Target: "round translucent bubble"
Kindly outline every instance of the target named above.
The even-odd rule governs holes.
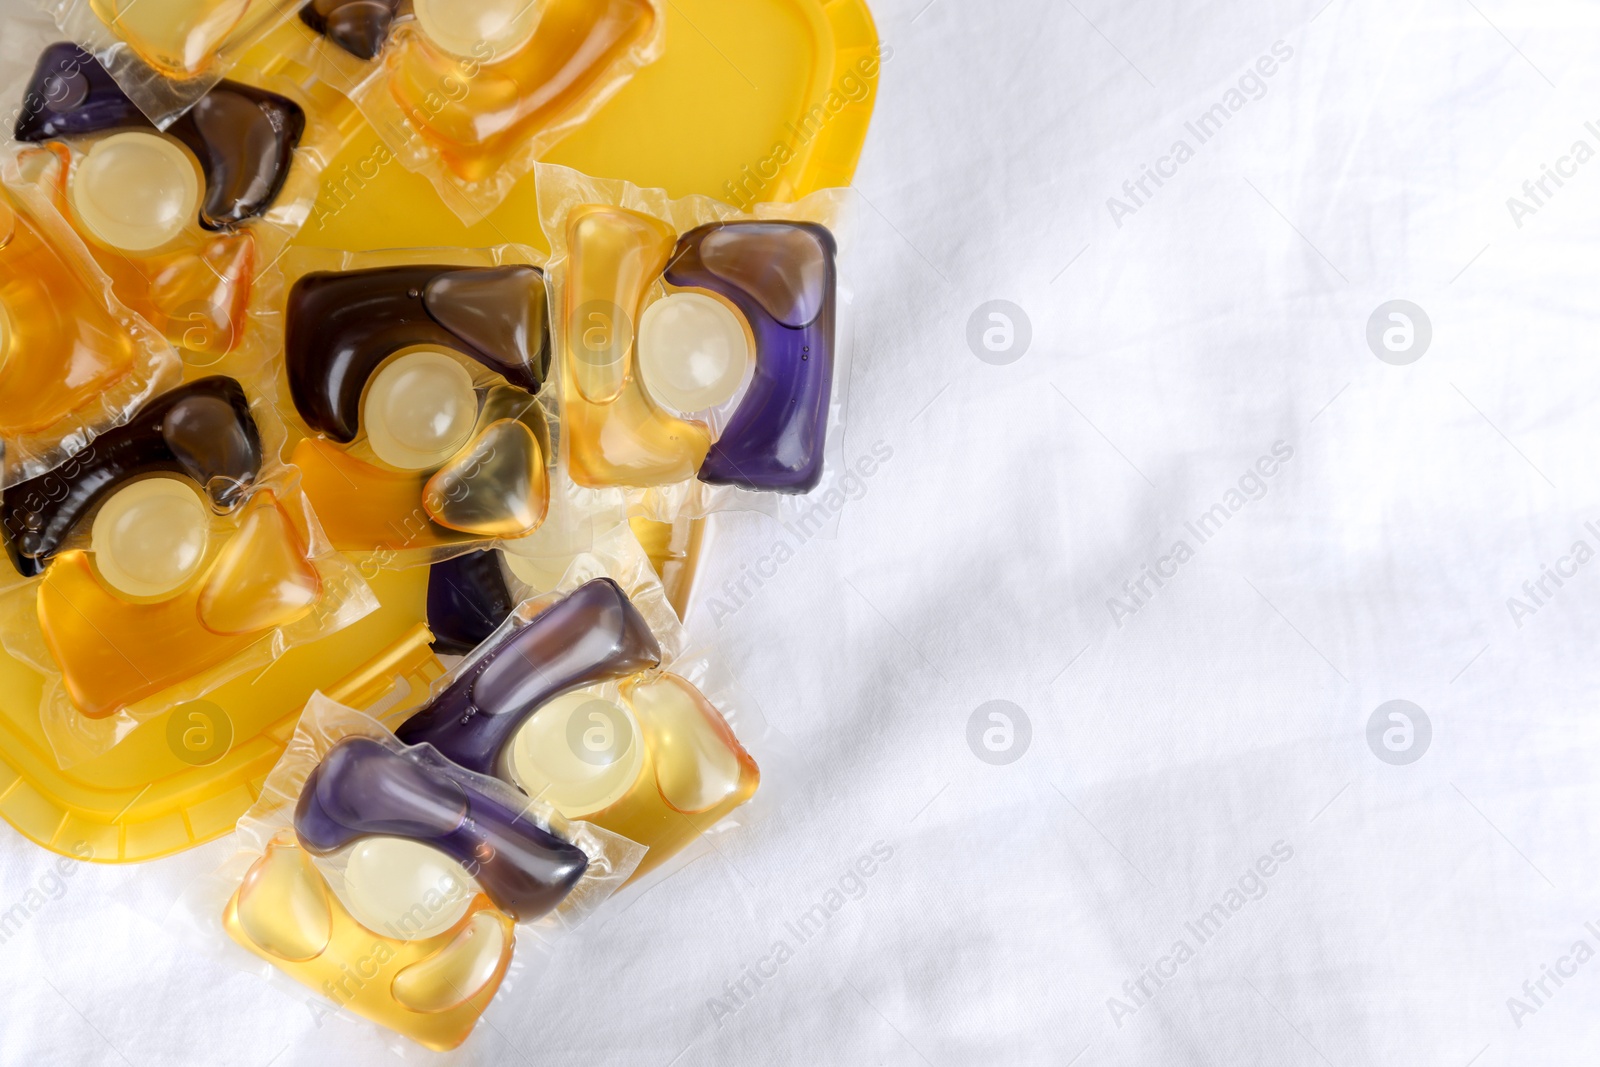
[[[459,57],[484,60],[502,58],[519,49],[532,38],[542,15],[544,0],[414,0],[414,10],[420,29],[426,37],[443,50]]]
[[[466,912],[477,891],[474,880],[460,864],[430,846],[399,837],[371,837],[358,842],[350,852],[344,874],[344,901],[354,917],[374,932],[402,940],[422,940],[454,927]]]
[[[384,462],[407,471],[439,467],[469,441],[477,418],[477,400],[471,375],[457,360],[439,352],[418,351],[404,355],[384,367],[372,380],[364,403],[362,424],[374,453]]]
[[[516,783],[531,796],[549,803],[567,818],[577,818],[600,811],[619,801],[635,783],[644,763],[644,744],[635,718],[625,707],[587,692],[568,693],[546,704],[521,727],[512,740],[507,769]]]
[[[132,252],[150,251],[172,242],[197,215],[200,196],[199,179],[192,161],[180,146],[160,135],[147,132],[123,132],[96,142],[74,169],[70,183],[71,200],[77,216],[97,239],[112,247]]]
[[[91,547],[100,576],[121,594],[139,598],[163,596],[182,588],[196,573],[205,559],[209,525],[209,512],[194,488],[179,479],[160,477],[137,481],[120,489],[103,503],[91,527]]]
[[[698,293],[674,293],[650,305],[642,314],[637,348],[641,377],[652,396],[665,406],[680,412],[697,412],[717,407],[734,397],[747,369],[750,345],[739,320],[723,303]]]

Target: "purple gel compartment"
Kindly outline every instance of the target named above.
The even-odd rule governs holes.
[[[516,607],[502,570],[498,550],[483,550],[465,554],[433,564],[430,568],[427,595],[427,622],[433,636],[432,647],[437,653],[464,655],[486,641]]]
[[[363,60],[373,59],[380,53],[388,38],[390,27],[401,5],[401,0],[314,0],[301,8],[300,15],[303,22],[314,31],[326,37],[347,52]]]
[[[304,112],[295,102],[277,94],[235,82],[221,81],[167,129],[195,154],[206,180],[199,222],[208,230],[224,230],[266,212],[280,195],[306,124]],[[127,127],[149,129],[155,128],[92,55],[65,41],[45,48],[29,81],[15,131],[17,141],[36,142]]]
[[[697,473],[701,482],[803,495],[821,482],[834,364],[836,304],[836,244],[829,230],[817,224],[768,221],[741,221],[701,226],[681,236],[664,278],[672,286],[703,289],[725,297],[747,318],[755,338],[756,364],[748,389]]]
[[[137,106],[125,95],[112,77],[93,56],[71,42],[59,42],[45,47],[25,88],[22,110],[13,128],[16,141],[38,142],[61,137],[92,133],[123,126],[154,128]]]
[[[288,297],[285,355],[291,396],[298,412],[312,430],[347,444],[358,436],[362,392],[371,375],[390,354],[414,346],[435,346],[457,351],[505,377],[509,383],[532,394],[539,392],[549,364],[548,320],[542,270],[518,265],[483,268],[404,266],[309,274],[295,283]]]
[[[523,808],[510,806],[484,788],[484,783],[425,748],[397,752],[368,737],[349,737],[337,743],[308,777],[295,809],[294,824],[300,844],[315,855],[327,855],[372,835],[402,837],[433,847],[461,864],[474,877],[496,906],[519,921],[533,920],[556,908],[582,877],[589,863],[584,851],[536,825]]]
[[[548,701],[568,691],[628,676],[660,665],[661,649],[648,624],[614,580],[600,577],[587,583],[508,634],[396,731],[407,745],[428,744],[459,765],[483,774],[495,775],[504,750],[522,723]]]
[[[230,510],[243,501],[259,473],[262,461],[261,440],[241,384],[230,377],[213,376],[182,385],[148,402],[127,423],[104,432],[59,467],[0,491],[0,529],[13,564],[22,576],[37,576],[101,500],[129,481],[145,475],[165,472],[186,475],[200,485],[218,510]]]

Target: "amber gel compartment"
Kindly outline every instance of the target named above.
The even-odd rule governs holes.
[[[144,722],[253,668],[262,670],[289,648],[340,630],[377,607],[357,569],[328,545],[292,470],[271,461],[269,448],[282,440],[264,402],[252,403],[238,380],[216,375],[179,385],[144,404],[125,424],[106,431],[59,467],[0,492],[0,532],[9,558],[10,588],[0,599],[0,640],[10,654],[46,676],[40,719],[61,767],[103,753]]]
[[[180,379],[181,364],[168,344],[145,323],[114,298],[109,279],[100,272],[86,250],[39,194],[27,188],[0,187],[0,448],[3,452],[0,486],[39,476],[91,441],[96,434],[122,421],[130,410]]]
[[[324,166],[344,141],[337,93],[307,89],[284,72],[287,61],[237,70],[238,79],[221,80],[164,130],[157,130],[94,57],[67,41],[40,45],[26,84],[17,93],[21,106],[13,132],[21,143],[12,179],[36,184],[83,241],[123,303],[165,334],[191,368],[204,369],[251,346],[230,368],[236,373],[275,354],[276,339],[252,336],[245,322],[268,268],[305,221]]]
[[[430,751],[407,748],[377,721],[317,695],[308,705],[293,738],[238,828],[240,848],[217,872],[193,886],[183,899],[189,923],[219,949],[218,925],[237,948],[228,957],[304,998],[316,1016],[341,1012],[367,1019],[408,1040],[440,1052],[461,1045],[498,992],[515,982],[533,981],[543,951],[594,913],[630,876],[644,851],[639,845],[588,823],[573,821],[496,780],[457,768]]]
[[[536,174],[542,221],[552,248],[550,271],[558,319],[553,333],[562,406],[562,465],[573,482],[608,499],[625,497],[634,514],[649,518],[700,517],[723,509],[759,510],[824,526],[844,507],[847,477],[838,452],[844,417],[849,348],[847,293],[839,281],[836,233],[850,215],[847,191],[826,191],[792,205],[756,205],[748,212],[700,196],[674,200],[664,192],[587,177],[565,168],[541,165]]]
[[[515,184],[554,145],[588,120],[642,68],[659,58],[665,47],[666,5],[662,0],[416,0],[404,4],[369,0],[313,0],[302,9],[303,22],[332,42],[317,52],[326,80],[345,86],[402,165],[429,178],[450,209],[470,226],[495,209]]]

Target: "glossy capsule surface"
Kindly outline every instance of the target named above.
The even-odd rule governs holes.
[[[615,65],[655,33],[657,12],[649,0],[543,0],[535,31],[518,47],[516,19],[505,24],[513,31],[503,41],[471,43],[471,77],[464,76],[461,31],[454,28],[439,41],[429,38],[425,19],[397,25],[393,41],[383,56],[391,96],[452,173],[467,183],[486,179],[558,121],[583,105]],[[462,87],[460,93],[440,94],[440,84]]]
[[[260,489],[242,507],[237,529],[217,550],[199,577],[169,597],[153,600],[132,600],[112,587],[96,569],[91,553],[72,548],[57,555],[39,583],[36,604],[41,634],[72,704],[88,718],[103,718],[225,662],[262,638],[264,633],[302,618],[313,610],[322,592],[321,578],[306,553],[304,535],[270,490]]]
[[[566,225],[569,254],[562,353],[566,456],[573,481],[587,487],[652,487],[692,479],[753,490],[798,494],[811,491],[821,480],[833,377],[837,283],[834,238],[825,228],[811,223],[739,221],[701,226],[677,238],[666,224],[643,214],[604,204],[574,208]],[[754,338],[754,366],[747,385],[722,432],[714,440],[706,423],[672,414],[657,401],[665,400],[684,412],[731,400],[745,374],[744,339],[729,329],[724,302],[738,311]],[[643,310],[647,291],[663,281],[675,291]]]
[[[300,8],[301,19],[308,26],[354,56],[366,60],[375,58],[388,40],[391,25],[399,10],[402,0],[312,0]]]
[[[719,301],[699,293],[685,292],[668,295],[647,306],[641,318],[637,346],[639,374],[652,398],[671,411],[690,413],[715,409],[733,399],[748,367],[750,352],[740,319]]]
[[[206,492],[215,508],[228,511],[242,501],[258,475],[262,461],[260,436],[241,385],[231,377],[215,376],[193,381],[154,398],[125,424],[102,433],[91,445],[54,470],[0,491],[0,525],[13,566],[24,576],[37,575],[105,497],[135,479],[168,472],[185,476]]]
[[[294,824],[300,845],[316,854],[327,854],[372,836],[400,837],[426,844],[461,864],[499,908],[523,922],[534,919],[556,908],[582,877],[589,861],[582,850],[534,824],[523,807],[513,807],[483,789],[481,780],[427,750],[396,752],[369,738],[349,737],[336,744],[308,777],[295,811]]]
[[[152,132],[134,130],[115,133],[92,144],[69,174],[68,193],[74,217],[97,242],[126,253],[145,253],[168,246],[182,234],[199,208],[200,180],[188,156],[178,143]]]
[[[247,307],[257,268],[256,235],[247,229],[213,233],[204,229],[195,218],[184,218],[181,229],[162,244],[150,246],[153,219],[145,217],[141,205],[154,204],[165,215],[174,199],[168,190],[133,188],[85,193],[83,165],[91,161],[64,143],[55,140],[22,153],[22,159],[42,162],[57,209],[83,240],[98,267],[111,278],[114,297],[163,333],[177,348],[218,358],[235,348],[242,337]],[[99,187],[101,177],[114,184],[118,168],[114,165],[100,174],[90,173],[85,180]],[[172,138],[152,133],[130,133],[116,136],[158,139],[180,152]],[[195,162],[186,156],[185,162],[195,174]]]
[[[408,921],[375,929],[360,922],[327,883],[304,849],[288,835],[270,843],[264,855],[251,867],[225,907],[221,922],[234,941],[329,1001],[440,1052],[462,1044],[500,987],[514,950],[515,932],[512,920],[480,893],[473,896],[459,919],[439,933],[420,938]],[[416,906],[427,918],[445,903],[426,896]]]
[[[756,357],[753,378],[728,423],[710,449],[697,473],[701,481],[763,491],[806,493],[821,481],[834,366],[836,278],[834,237],[817,224],[768,221],[740,221],[699,227],[682,236],[663,277],[672,286],[714,292],[737,307],[754,332]]]
[[[293,99],[263,89],[224,79],[167,128],[167,132],[191,151],[203,175],[204,194],[199,207],[199,223],[209,230],[226,229],[262,214],[274,204],[288,177],[294,154],[307,128],[305,112]],[[94,56],[68,41],[50,45],[40,55],[25,90],[22,110],[15,125],[16,140],[33,143],[118,130],[151,130],[155,128]]]
[[[547,701],[568,691],[634,674],[660,664],[661,649],[648,624],[614,580],[603,578],[590,581],[509,634],[499,645],[485,653],[399,728],[397,735],[408,745],[429,744],[455,763],[479,773],[499,775],[506,748],[521,723]]]
[[[503,376],[513,385],[535,394],[541,386],[549,359],[542,273],[535,267],[456,268],[441,266],[397,266],[354,271],[313,273],[297,281],[288,296],[285,353],[291,396],[298,412],[311,429],[345,444],[354,440],[360,430],[361,396],[370,378],[388,357],[407,348],[442,348],[458,352]]]
[[[220,60],[220,53],[243,24],[252,24],[271,12],[276,0],[89,0],[93,10],[113,33],[145,63],[167,78],[181,80],[196,77],[214,69]]]
[[[55,161],[54,198],[112,281],[115,295],[181,348],[202,356],[221,357],[239,344],[258,263],[255,236],[239,228],[271,209],[286,183],[307,122],[303,109],[288,97],[241,83],[222,81],[161,133],[143,116],[94,57],[68,42],[45,48],[32,74],[15,129],[17,140],[42,145],[29,157]],[[87,143],[70,140],[92,135],[109,135]]]
[[[639,727],[645,746],[644,764],[626,792],[605,807],[583,816],[587,821],[647,846],[649,850],[632,876],[635,880],[659,866],[752,797],[759,787],[760,771],[720,713],[695,686],[680,676],[666,672],[655,678],[636,677],[622,683],[622,697]]]
[[[0,434],[11,439],[78,428],[62,425],[92,406],[101,396],[128,379],[138,365],[140,342],[105,305],[100,289],[82,276],[73,258],[26,208],[0,189]]]
[[[540,612],[522,630],[545,624],[545,630],[517,645],[515,630],[484,654],[502,676],[477,699],[477,685],[455,683],[401,728],[401,736],[427,742],[459,759],[470,759],[573,819],[582,819],[648,847],[633,879],[656,868],[755,794],[761,771],[715,706],[690,681],[673,673],[654,674],[655,663],[636,627],[644,621],[621,614],[634,637],[621,640],[613,613],[633,606],[608,579],[597,579]],[[491,627],[506,618],[490,582],[450,581],[451,615]],[[595,683],[620,680],[620,704],[597,693]],[[498,552],[473,555],[460,569],[485,569]],[[433,580],[441,563],[430,576],[430,625],[433,619]],[[497,562],[492,577],[502,581]]]
[[[438,653],[462,655],[470,652],[487,639],[516,606],[503,573],[498,550],[483,550],[465,554],[433,564],[429,571],[426,606],[428,626],[433,635],[433,647]]]
[[[300,440],[292,455],[331,541],[346,551],[429,548],[491,538],[527,536],[542,523],[549,505],[548,430],[535,400],[548,366],[548,328],[542,271],[527,265],[480,268],[400,266],[306,275],[293,286],[287,302],[286,363],[291,397],[306,426],[321,436]],[[478,393],[462,361],[479,364],[505,380]],[[345,449],[364,433],[377,463]]]
[[[577,484],[590,488],[659,486],[691,479],[711,445],[711,434],[705,423],[671,415],[650,398],[636,372],[634,335],[647,291],[658,282],[675,248],[676,235],[668,225],[641,213],[605,205],[583,205],[573,210],[566,227],[569,252],[562,341],[563,445],[570,475]]]

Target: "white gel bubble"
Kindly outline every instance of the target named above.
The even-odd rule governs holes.
[[[640,374],[650,394],[663,406],[689,414],[717,407],[733,397],[747,372],[749,342],[737,317],[721,302],[698,293],[673,293],[650,305],[643,313],[637,345]]]
[[[477,416],[477,399],[471,374],[453,358],[440,352],[421,351],[405,354],[381,369],[370,384],[363,406],[362,424],[374,453],[384,462],[404,470],[428,469],[441,465],[469,441]]]
[[[116,491],[101,506],[91,527],[91,548],[99,575],[118,592],[137,598],[164,596],[183,587],[195,574],[205,559],[209,528],[209,512],[194,488],[177,478],[159,477],[136,481]]]
[[[107,245],[129,252],[148,252],[172,242],[197,215],[201,184],[191,159],[179,145],[156,133],[133,131],[113,135],[96,142],[75,168],[70,179],[70,197],[77,216],[92,235]]]
[[[638,777],[644,761],[644,742],[632,713],[619,704],[582,691],[563,695],[543,706],[519,729],[512,741],[508,760],[510,775],[528,794],[553,806],[564,816],[576,819],[605,809],[623,798]]]
[[[486,60],[502,58],[524,46],[535,35],[543,10],[543,0],[414,0],[413,9],[422,33],[437,46],[450,54],[463,58]]]
[[[364,839],[351,848],[344,874],[344,901],[358,920],[374,932],[403,940],[423,940],[450,929],[463,917],[476,892],[475,883],[461,865],[429,845],[403,838],[382,836]]]

